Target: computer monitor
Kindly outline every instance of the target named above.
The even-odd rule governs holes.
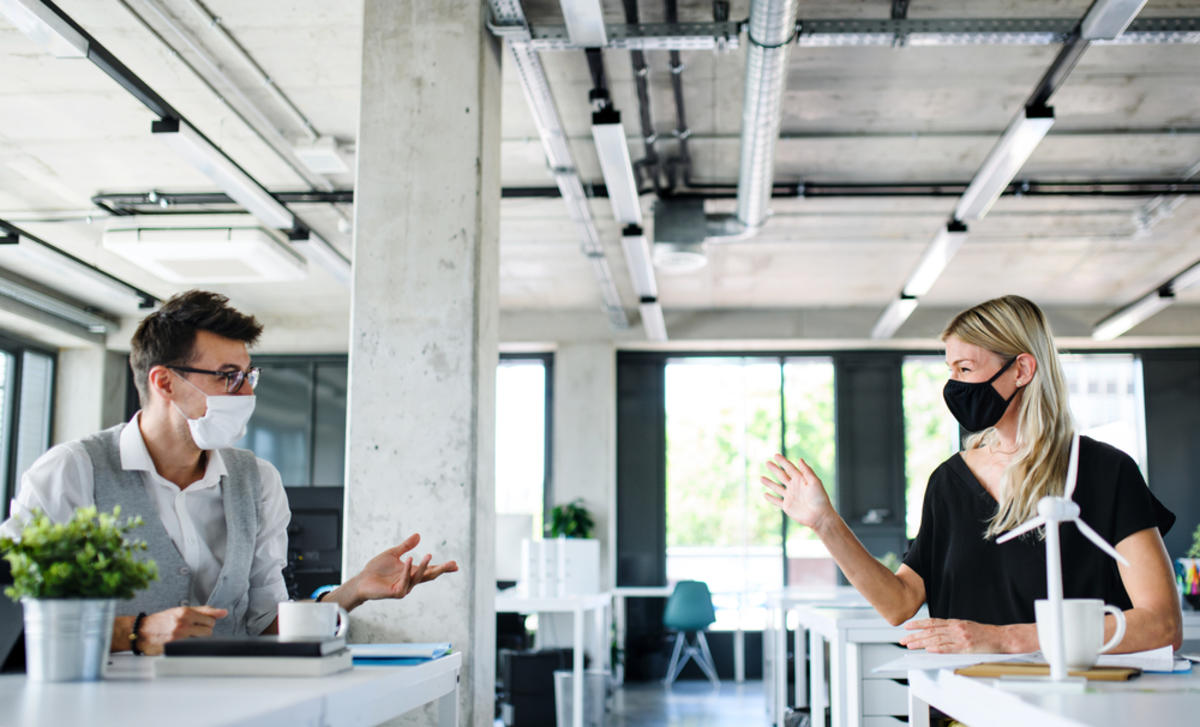
[[[325,585],[336,585],[341,583],[341,568],[344,492],[342,487],[286,487],[286,491],[292,516],[288,529],[288,557],[289,593],[296,598],[308,598],[316,588]]]

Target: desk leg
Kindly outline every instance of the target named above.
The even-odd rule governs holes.
[[[825,641],[823,637],[815,631],[809,631],[810,698],[812,721],[813,725],[824,725],[826,710],[830,708],[829,688],[826,682]]]
[[[739,624],[734,636],[734,662],[735,682],[740,684],[745,682],[745,639],[743,630]]]
[[[805,636],[807,632],[803,625],[798,623],[794,635],[794,706],[799,707],[804,707],[808,705],[806,669],[805,648]]]
[[[930,727],[930,708],[929,704],[915,695],[910,688],[908,692],[909,700],[908,708],[909,718],[909,727]]]
[[[437,700],[438,723],[438,727],[458,727],[458,689],[456,684],[456,688],[444,695]]]
[[[776,629],[772,638],[775,656],[772,674],[774,681],[773,693],[774,705],[773,717],[774,723],[780,727],[784,725],[786,710],[787,677],[786,662],[787,641],[786,637],[787,623],[787,609],[781,605],[776,611]]]
[[[835,637],[830,646],[830,685],[831,701],[830,710],[831,718],[830,722],[832,727],[851,727],[851,723],[846,720],[847,694],[847,678],[845,652],[846,646],[841,636]]]
[[[584,646],[583,612],[580,608],[574,611],[573,626],[573,686],[572,723],[574,727],[583,727],[583,705],[584,681],[583,656]]]
[[[844,687],[843,692],[846,706],[844,724],[849,725],[856,725],[861,723],[863,709],[862,698],[862,680],[861,657],[862,643],[843,643],[844,661],[842,672],[844,676]]]

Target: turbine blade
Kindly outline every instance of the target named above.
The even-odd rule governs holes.
[[[996,543],[1004,543],[1045,524],[1045,519],[1040,515],[1029,520],[1015,528],[1003,534],[996,539]]]
[[[1090,540],[1099,548],[1123,565],[1130,566],[1129,561],[1117,551],[1094,530],[1085,522],[1081,518],[1074,521],[1082,534]]]

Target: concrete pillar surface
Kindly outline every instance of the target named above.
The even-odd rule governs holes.
[[[356,573],[369,558],[415,531],[423,536],[417,554],[432,552],[436,561],[457,559],[461,571],[419,587],[405,600],[368,603],[352,615],[351,641],[448,641],[465,656],[459,689],[461,725],[492,725],[494,694],[494,459],[495,371],[497,366],[500,46],[484,25],[484,6],[476,0],[365,0],[351,315],[344,572]],[[437,724],[435,712],[427,710],[402,720],[407,724]]]

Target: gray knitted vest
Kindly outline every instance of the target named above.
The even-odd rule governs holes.
[[[94,469],[94,500],[100,512],[107,512],[120,505],[122,518],[140,515],[145,523],[130,534],[148,544],[145,556],[157,562],[158,578],[131,599],[118,605],[118,614],[152,613],[183,605],[201,605],[188,603],[192,576],[190,569],[166,531],[153,502],[147,495],[141,472],[122,470],[119,443],[124,423],[82,439]],[[246,450],[229,448],[219,450],[228,472],[220,482],[227,532],[224,561],[216,583],[206,605],[229,610],[228,615],[216,622],[213,635],[247,635],[247,611],[249,603],[249,580],[259,520],[258,505],[261,486],[255,454]]]

